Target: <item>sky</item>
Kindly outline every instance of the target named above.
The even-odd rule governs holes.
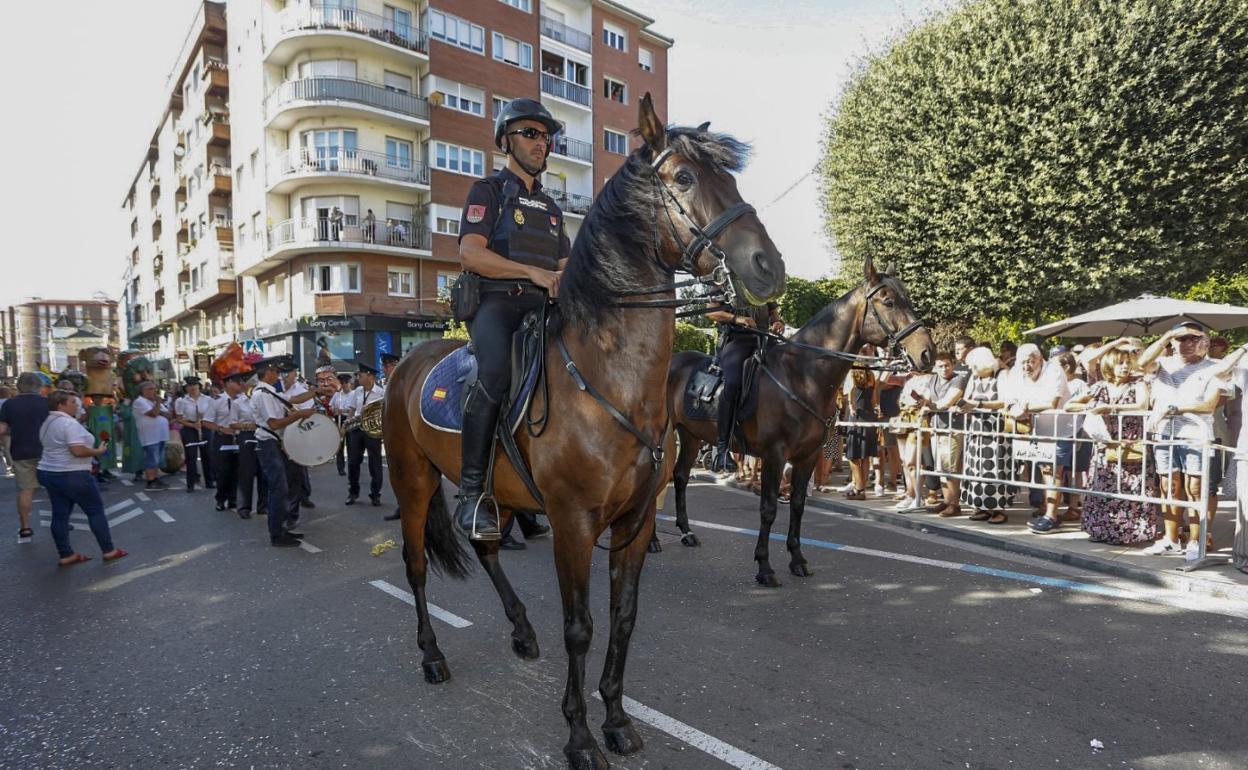
[[[7,147],[7,223],[0,272],[0,307],[28,297],[88,298],[98,290],[118,299],[129,240],[121,205],[167,100],[166,80],[200,0],[126,0],[122,4],[71,0],[56,5],[56,24],[48,25],[49,6],[33,2],[8,4],[0,36],[0,71],[5,71],[9,112],[24,119],[0,121],[0,146]],[[739,180],[742,196],[756,207],[793,275],[816,277],[835,271],[835,253],[823,236],[816,175],[802,177],[818,162],[822,121],[859,55],[883,47],[890,35],[921,16],[934,0],[784,0],[768,3],[739,0],[622,0],[623,4],[657,20],[653,29],[676,40],[669,64],[669,121],[695,125],[704,121],[754,144],[754,159]],[[456,0],[442,0],[449,11]]]

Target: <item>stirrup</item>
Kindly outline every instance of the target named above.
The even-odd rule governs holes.
[[[501,540],[502,536],[500,523],[501,515],[497,502],[492,494],[484,492],[476,496],[476,502],[473,507],[471,525],[465,532],[470,540],[483,541],[490,541]],[[494,518],[494,532],[478,532],[477,527],[478,511],[482,503],[487,501],[487,505],[493,506]],[[457,515],[457,526],[464,532],[462,524]],[[467,498],[461,498],[461,506],[467,502]]]

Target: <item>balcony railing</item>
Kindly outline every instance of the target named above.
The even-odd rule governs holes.
[[[540,34],[586,52],[591,52],[592,37],[589,33],[570,27],[563,23],[542,15],[540,19]]]
[[[593,145],[582,140],[561,136],[557,136],[551,149],[553,153],[567,157],[589,162],[593,162]]]
[[[583,216],[587,214],[592,204],[592,198],[587,196],[557,191],[545,190],[546,193],[552,197],[562,210],[566,213],[578,214]]]
[[[266,113],[270,118],[288,104],[302,102],[352,102],[422,120],[429,120],[429,105],[427,100],[412,94],[388,89],[370,82],[343,78],[315,77],[283,82],[267,97],[265,105]]]
[[[330,29],[354,32],[405,49],[422,53],[428,53],[427,37],[415,26],[399,23],[371,13],[340,7],[336,4],[313,3],[309,5],[293,5],[285,11],[282,18],[282,32],[304,30]]]
[[[423,162],[370,151],[354,150],[340,150],[336,152],[327,152],[314,149],[301,148],[280,153],[270,168],[270,179],[275,180],[279,178],[309,173],[337,174],[376,177],[403,183],[429,185],[429,167]]]
[[[332,246],[339,243],[372,245],[423,250],[431,249],[431,234],[429,230],[415,222],[390,220],[378,221],[370,225],[358,217],[349,222],[336,223],[327,218],[321,218],[309,220],[293,219],[280,222],[268,230],[268,248],[272,250],[284,246],[302,244]]]
[[[543,72],[541,76],[541,91],[585,106],[590,106],[590,90],[586,87],[566,80],[560,77]]]

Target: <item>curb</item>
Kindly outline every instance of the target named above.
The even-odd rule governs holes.
[[[849,516],[878,522],[901,528],[939,536],[1007,552],[1093,571],[1173,591],[1248,603],[1248,586],[1207,580],[1197,576],[1182,576],[1130,564],[1125,564],[1098,557],[1055,551],[1027,543],[995,537],[984,533],[904,514],[878,510],[841,501],[808,496],[805,505]],[[748,492],[746,485],[734,480],[720,481],[706,474],[698,474],[700,481],[712,481]]]

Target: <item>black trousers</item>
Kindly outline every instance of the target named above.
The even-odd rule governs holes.
[[[215,457],[216,447],[219,442],[215,431],[203,429],[204,438],[207,442],[206,447],[207,453],[201,453],[201,457],[205,460],[203,464],[203,472],[206,483],[215,483],[217,475],[215,468]]]
[[[719,397],[718,414],[718,437],[721,442],[729,441],[731,435],[734,409],[741,392],[744,361],[759,348],[759,338],[752,334],[736,332],[728,332],[724,343],[720,351],[720,363],[723,373],[723,386]]]
[[[340,476],[345,472],[346,452],[346,439],[345,436],[340,440],[335,456],[336,466]]]
[[[370,498],[380,497],[383,479],[382,455],[381,451],[382,443],[381,439],[369,437],[363,430],[356,428],[347,433],[349,497],[358,497],[360,492],[360,469],[366,452],[368,457],[368,466],[370,478]]]
[[[182,427],[179,432],[184,448],[187,488],[192,490],[202,477],[206,482],[212,479],[209,468],[211,462],[211,443],[200,443],[211,441],[211,431],[205,430],[201,432],[195,429]]]
[[[287,521],[292,524],[298,519],[300,503],[307,493],[306,483],[307,479],[306,473],[307,468],[292,461],[282,453],[285,461],[285,474],[287,490],[285,512]]]
[[[267,511],[267,485],[264,475],[259,472],[259,459],[257,453],[257,444],[254,431],[242,431],[237,436],[239,448],[238,457],[238,471],[236,488],[238,492],[238,506],[240,510],[253,511],[253,500],[258,503],[257,513],[262,514]]]
[[[215,498],[218,505],[226,505],[230,507],[235,507],[237,503],[237,487],[239,475],[240,454],[238,450],[223,451],[224,446],[236,446],[237,435],[233,436],[218,434],[216,438],[216,449],[214,453],[216,470],[217,486]]]
[[[512,338],[526,313],[540,307],[544,301],[543,297],[535,295],[510,296],[502,293],[493,292],[483,295],[480,306],[469,327],[473,348],[478,364],[478,380],[488,396],[495,402],[499,402],[509,393],[511,372],[510,358]]]

